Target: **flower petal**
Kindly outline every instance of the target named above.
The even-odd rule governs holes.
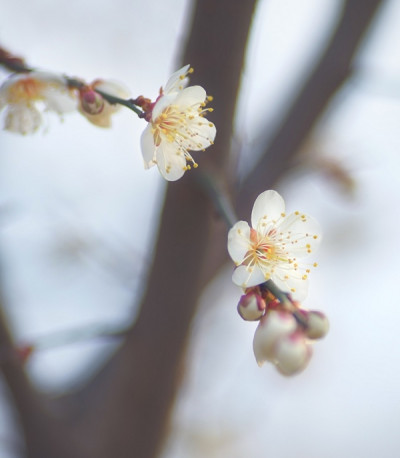
[[[19,133],[24,135],[33,133],[37,130],[41,123],[42,119],[40,112],[33,106],[28,106],[24,104],[13,104],[8,107],[6,115],[5,124],[4,129],[15,133]]]
[[[238,265],[243,261],[246,254],[249,250],[250,246],[250,228],[247,222],[243,221],[239,221],[229,230],[228,235],[228,244],[227,246],[229,254],[234,262]]]
[[[148,124],[141,136],[141,146],[142,154],[144,162],[145,169],[152,167],[155,163],[155,156],[156,148],[154,144],[154,141],[150,124]]]
[[[303,273],[298,270],[292,269],[284,269],[283,267],[277,266],[271,278],[278,287],[285,292],[290,293],[294,299],[300,301],[304,300],[307,296],[309,283],[308,278],[303,276]]]
[[[176,143],[166,141],[162,141],[156,151],[156,159],[159,170],[162,175],[166,180],[171,181],[175,181],[182,177],[186,170],[186,159],[183,153],[179,149]]]
[[[292,256],[304,257],[309,255],[317,249],[322,238],[322,231],[318,222],[313,218],[297,212],[291,214],[283,220],[281,224],[278,225],[277,230],[285,241],[288,250]]]
[[[285,210],[285,204],[283,199],[280,194],[273,190],[267,190],[259,195],[256,200],[254,204],[251,216],[252,227],[258,230],[263,224],[277,221],[281,218]]]
[[[245,288],[258,285],[266,281],[263,271],[257,266],[250,266],[240,265],[234,270],[232,277],[232,281],[237,285]]]
[[[178,106],[187,107],[199,105],[205,101],[207,95],[205,90],[200,86],[191,86],[180,91],[174,100],[174,104]]]
[[[160,97],[154,106],[152,112],[152,121],[155,121],[161,114],[165,108],[166,108],[173,103],[176,98],[176,94],[167,94],[169,95],[164,95]]]
[[[58,91],[51,87],[43,91],[44,102],[47,110],[53,111],[59,114],[74,111],[77,107],[77,100],[67,91]]]
[[[198,116],[196,118],[187,121],[186,127],[183,133],[181,145],[187,150],[197,151],[202,150],[212,145],[215,138],[216,133],[216,129],[213,123],[202,117]]]
[[[183,89],[186,85],[188,81],[188,78],[186,78],[187,73],[190,67],[190,65],[186,65],[171,75],[163,89],[163,92],[167,94],[169,93],[176,92]]]

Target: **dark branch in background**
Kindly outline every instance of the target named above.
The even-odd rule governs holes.
[[[328,106],[332,98],[341,88],[351,74],[352,65],[359,47],[379,7],[384,4],[385,0],[346,0],[343,5],[343,10],[336,27],[323,53],[315,65],[297,96],[289,107],[283,120],[270,140],[266,142],[264,153],[255,168],[248,174],[236,196],[236,208],[239,218],[247,220],[256,197],[265,190],[274,188],[277,182],[291,166],[293,160]],[[226,247],[226,231],[222,230],[211,242],[209,263],[203,279],[204,287],[208,283],[227,260]]]
[[[183,363],[192,322],[202,290],[201,278],[206,267],[208,247],[214,237],[213,222],[216,216],[213,206],[195,180],[193,171],[177,182],[168,186],[153,263],[148,279],[147,289],[134,330],[108,366],[85,392],[86,410],[77,424],[82,440],[96,446],[87,453],[97,458],[124,457],[152,458],[157,456],[161,449],[168,430],[168,422],[183,373]],[[218,127],[216,145],[203,154],[200,168],[214,172],[223,179],[229,156],[233,119],[248,35],[256,1],[236,2],[229,0],[198,0],[194,6],[193,23],[182,62],[192,64],[195,70],[190,84],[200,84],[215,96],[213,120]]]
[[[63,426],[47,410],[47,400],[37,392],[31,384],[25,372],[20,358],[13,343],[3,316],[0,309],[0,366],[3,378],[7,384],[19,422],[24,434],[25,446],[28,452],[28,456],[70,458],[75,457],[84,458],[77,454],[74,445],[69,436],[65,434]],[[45,440],[42,432],[46,433]]]
[[[3,48],[0,47],[0,62],[2,66],[13,72],[29,72],[33,70],[28,67],[23,59],[12,54]]]
[[[238,212],[240,217],[247,216],[248,210],[259,193],[268,188],[273,186],[289,167],[294,156],[299,150],[324,112],[332,98],[351,74],[354,57],[361,42],[379,6],[384,3],[384,0],[346,0],[344,6],[341,17],[332,38],[320,60],[310,74],[307,81],[290,107],[280,126],[266,146],[265,152],[256,167],[244,181],[237,197]]]

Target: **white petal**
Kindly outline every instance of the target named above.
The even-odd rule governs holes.
[[[169,181],[175,181],[182,177],[186,170],[186,160],[182,152],[178,148],[178,146],[174,143],[166,141],[162,141],[156,151],[156,158],[158,167],[160,172],[165,179]]]
[[[277,232],[282,233],[282,237],[286,242],[286,246],[291,255],[301,257],[306,256],[314,252],[319,245],[322,238],[322,232],[319,223],[312,217],[297,212],[291,214],[283,220],[281,224],[278,225]]]
[[[189,80],[185,77],[190,67],[190,65],[186,65],[171,75],[163,89],[164,93],[168,94],[169,93],[176,92],[183,89],[186,85],[188,81]]]
[[[42,119],[40,114],[38,110],[33,106],[29,106],[22,104],[15,104],[9,106],[7,110],[5,122],[5,129],[12,132],[19,133],[24,135],[33,133],[37,130],[41,123]]]
[[[271,278],[278,287],[283,291],[291,294],[294,299],[300,301],[304,300],[307,296],[308,292],[309,281],[308,278],[303,278],[303,273],[298,271],[285,269],[278,266],[275,269],[275,271]]]
[[[262,270],[257,266],[250,266],[252,267],[242,265],[237,267],[233,273],[232,277],[232,281],[237,285],[245,288],[258,285],[265,282],[266,280],[265,276]]]
[[[200,86],[191,86],[186,88],[179,92],[174,101],[174,105],[185,107],[189,107],[199,105],[205,101],[206,97],[206,91]]]
[[[60,87],[66,88],[67,87],[67,83],[65,77],[60,74],[56,73],[47,72],[41,71],[32,71],[34,72],[27,73],[23,75],[25,78],[32,78],[38,81],[44,82],[45,83],[54,84]],[[19,78],[22,79],[24,78]]]
[[[153,106],[152,116],[152,120],[154,121],[158,118],[165,108],[174,103],[175,99],[176,99],[176,95],[172,94],[168,94],[170,95],[165,95],[159,98],[154,107]]]
[[[227,246],[229,254],[234,262],[239,265],[243,261],[246,254],[249,250],[250,246],[250,228],[247,222],[243,221],[239,221],[229,230],[228,235],[228,244]]]
[[[183,146],[188,150],[196,151],[205,149],[210,146],[213,142],[215,138],[216,133],[216,129],[213,123],[202,117],[198,116],[197,117],[187,122],[187,129],[190,133],[190,137],[183,141]]]
[[[73,111],[77,108],[77,101],[69,92],[56,90],[52,88],[43,91],[44,102],[48,110],[53,111],[60,114]]]
[[[155,156],[156,148],[154,144],[153,134],[152,133],[150,124],[148,124],[141,136],[141,146],[142,154],[146,170],[151,167],[155,164]]]
[[[270,222],[277,221],[281,218],[285,210],[285,204],[283,199],[280,194],[273,190],[267,190],[259,195],[256,200],[254,204],[251,217],[252,227],[256,229],[259,224],[261,224],[261,219],[265,222]]]

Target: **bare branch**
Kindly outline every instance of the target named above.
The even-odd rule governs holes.
[[[344,4],[343,12],[330,42],[321,58],[312,71],[305,84],[288,110],[283,121],[267,145],[262,158],[255,168],[244,181],[238,197],[237,205],[239,216],[246,216],[250,206],[258,194],[269,187],[273,187],[277,180],[285,173],[292,159],[305,141],[327,107],[332,98],[351,74],[353,60],[360,44],[379,6],[383,4],[385,0],[346,0]]]

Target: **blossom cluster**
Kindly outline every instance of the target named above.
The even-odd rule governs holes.
[[[251,226],[245,221],[236,222],[228,233],[228,251],[235,264],[232,280],[245,291],[238,304],[239,315],[247,321],[260,321],[255,333],[253,348],[257,362],[260,366],[266,361],[272,362],[283,375],[291,375],[305,368],[312,354],[311,342],[324,336],[328,330],[328,320],[321,312],[305,310],[299,302],[307,296],[310,272],[318,264],[302,261],[315,252],[321,240],[321,231],[319,225],[314,219],[299,211],[286,215],[284,199],[275,191],[269,190],[260,194],[255,201],[251,215]],[[129,92],[122,84],[112,81],[97,79],[91,83],[57,74],[27,69],[20,61],[21,72],[11,75],[0,87],[0,111],[4,110],[4,129],[21,134],[33,134],[41,126],[44,112],[54,112],[61,117],[65,113],[76,110],[95,126],[106,128],[111,126],[112,117],[122,105],[129,107],[148,123],[141,136],[140,142],[145,170],[157,165],[161,175],[168,181],[175,181],[182,177],[186,171],[198,166],[190,152],[203,151],[214,143],[217,127],[205,117],[213,109],[206,106],[212,99],[201,86],[188,86],[189,76],[193,71],[189,64],[176,71],[160,89],[155,102],[143,96],[128,100]]]
[[[145,169],[157,165],[162,176],[169,181],[179,180],[187,170],[198,167],[189,151],[203,151],[214,143],[216,129],[213,123],[206,119],[205,115],[213,109],[205,107],[212,99],[201,86],[187,86],[188,76],[193,70],[187,65],[172,75],[154,102],[142,96],[127,100],[129,92],[121,83],[98,79],[89,84],[57,74],[35,71],[28,71],[11,75],[0,87],[0,111],[5,109],[4,129],[25,135],[35,133],[42,124],[44,112],[54,112],[60,116],[67,112],[78,111],[90,122],[96,126],[106,128],[111,126],[111,117],[120,107],[119,103],[132,107],[136,106],[142,109],[139,113],[148,123],[141,137],[141,147]]]
[[[239,221],[228,232],[228,251],[236,266],[232,279],[235,284],[242,287],[245,293],[241,298],[238,305],[238,311],[242,318],[248,321],[260,321],[255,333],[253,349],[259,366],[266,361],[272,362],[283,375],[295,374],[305,368],[312,354],[311,342],[324,336],[328,330],[328,320],[321,312],[307,311],[301,307],[299,301],[306,297],[311,266],[316,267],[316,263],[310,264],[303,263],[301,259],[313,253],[321,239],[321,231],[317,222],[312,218],[297,211],[286,216],[284,199],[275,191],[269,190],[259,195],[254,204],[251,216],[252,228],[246,221]]]

